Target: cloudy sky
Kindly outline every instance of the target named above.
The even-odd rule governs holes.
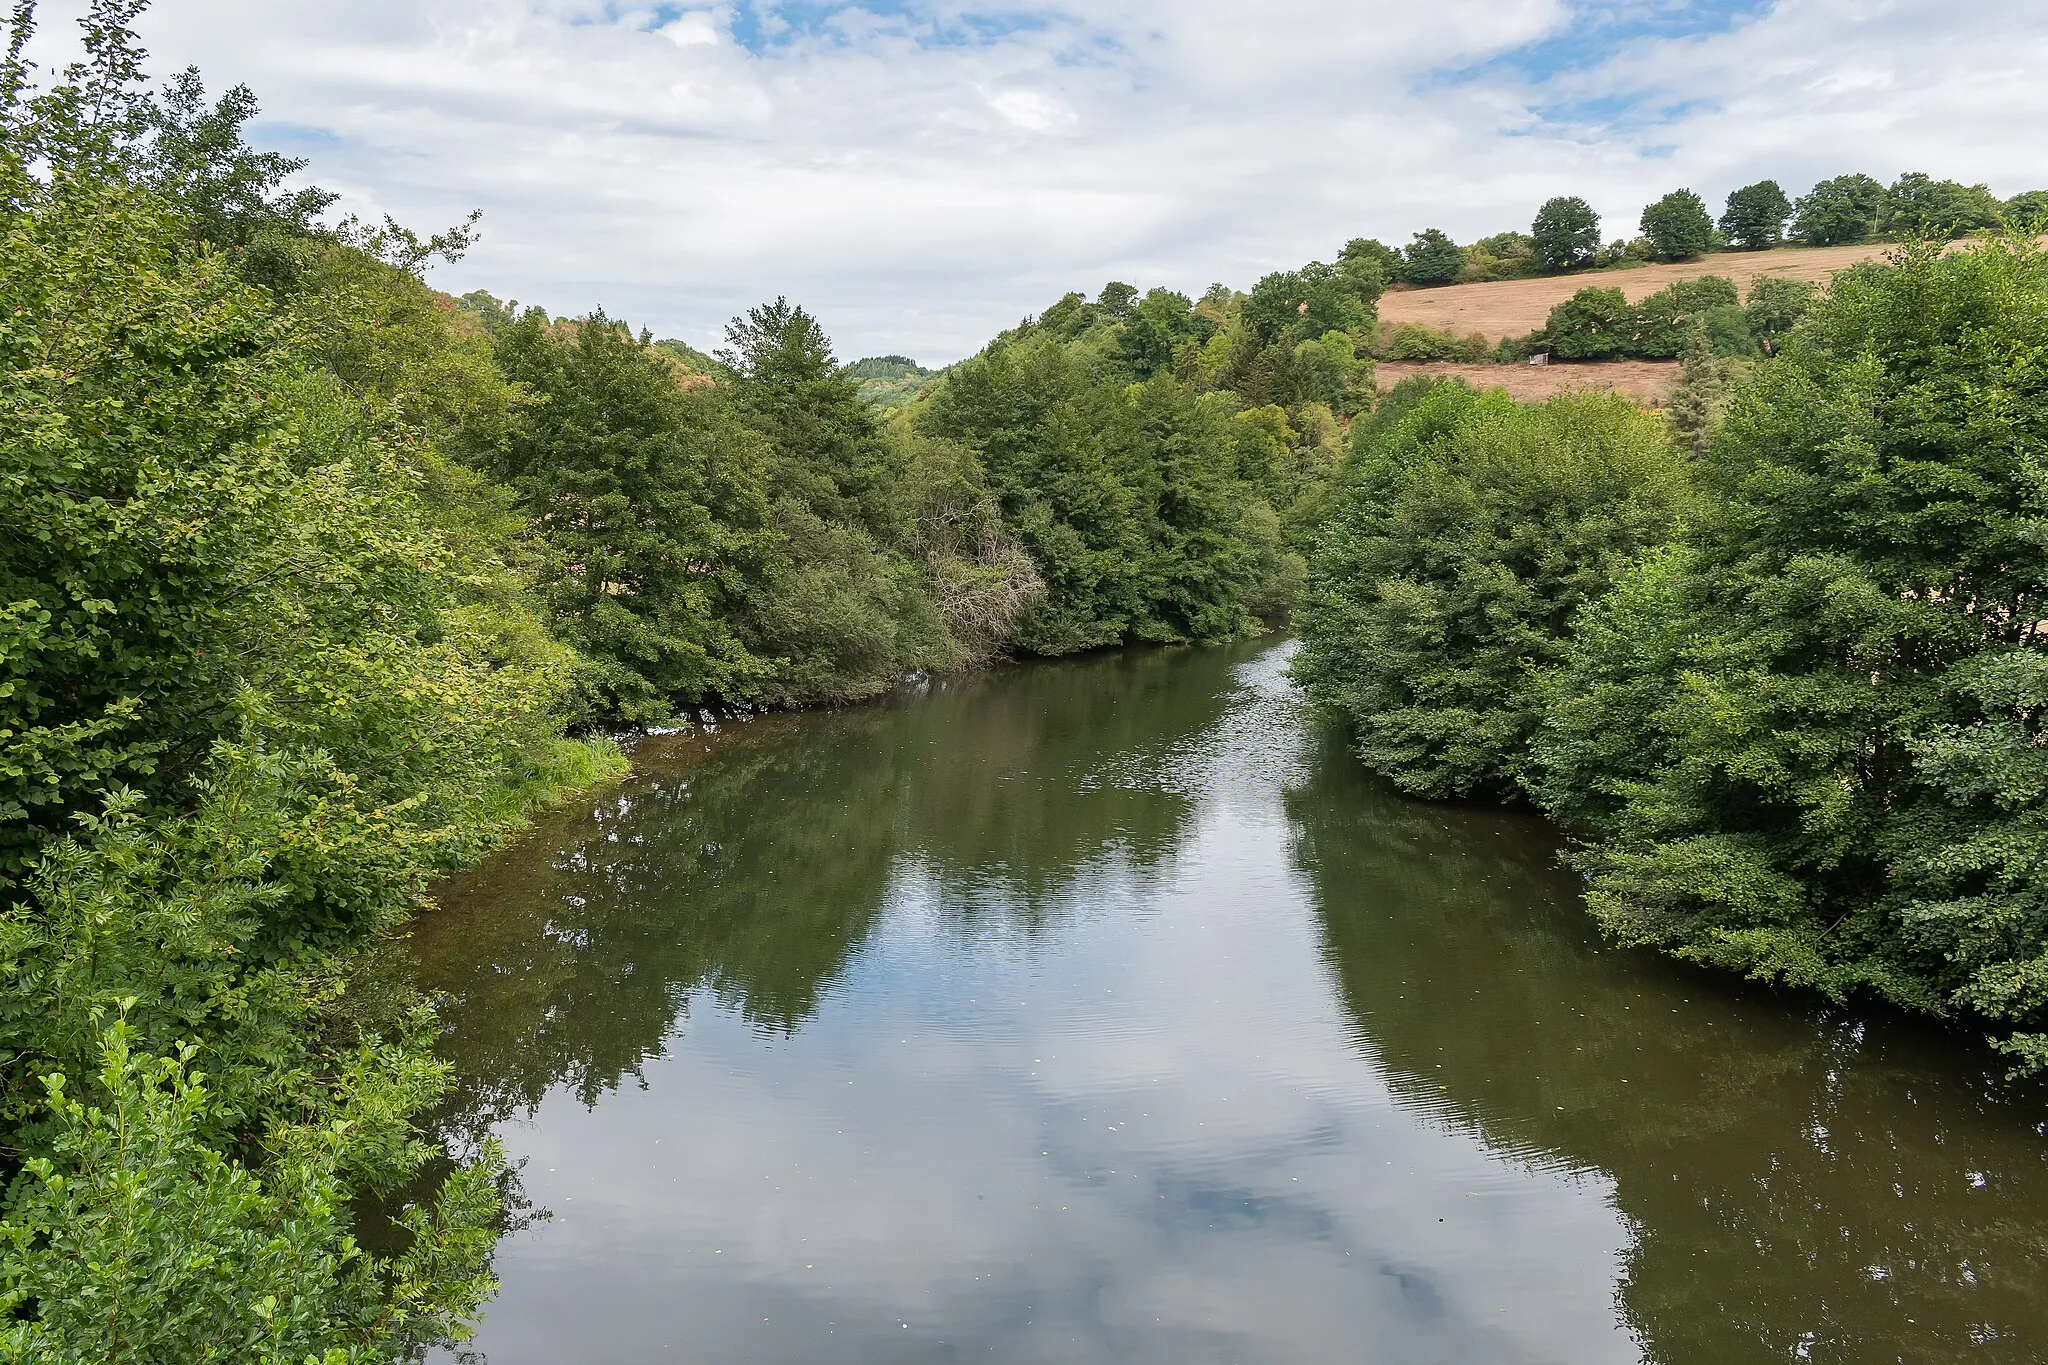
[[[1330,256],[1354,235],[1399,242],[1428,225],[1463,239],[1526,223],[1546,196],[1581,193],[1603,213],[1609,237],[1631,235],[1643,202],[1685,184],[1717,208],[1729,188],[1770,175],[1796,195],[1817,177],[1857,169],[1888,179],[1910,168],[1988,185],[2002,195],[2048,185],[2048,6],[2012,0],[1003,0],[739,0],[713,5],[596,0],[159,0],[142,28],[159,73],[196,62],[215,86],[245,80],[264,101],[257,142],[304,156],[347,208],[433,229],[482,208],[485,239],[469,258],[434,274],[442,288],[487,288],[567,314],[595,307],[703,345],[744,305],[784,293],[820,314],[846,357],[891,351],[943,363],[1071,288],[1095,289],[1110,277],[1190,291]],[[50,28],[79,0],[45,0]]]

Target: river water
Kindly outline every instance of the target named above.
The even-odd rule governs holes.
[[[654,1362],[1475,1362],[2030,1361],[2048,1357],[2048,1112],[2040,1091],[2000,1092],[1996,1060],[1923,1029],[1743,986],[1601,943],[1579,909],[1551,827],[1521,814],[1405,803],[1376,786],[1308,718],[1284,679],[1288,645],[1271,639],[1229,649],[1145,651],[1007,669],[875,705],[642,744],[634,779],[593,806],[566,810],[446,889],[409,944],[422,983],[445,994],[458,1124],[503,1138],[532,1208],[497,1257],[503,1284],[474,1345],[494,1365]]]

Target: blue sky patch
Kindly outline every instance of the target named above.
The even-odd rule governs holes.
[[[992,44],[1019,32],[1043,30],[1048,24],[1043,16],[999,9],[981,13],[961,13],[942,20],[917,0],[860,0],[859,4],[836,0],[737,0],[733,7],[732,32],[736,43],[761,56],[800,40],[832,37],[835,17],[860,13],[890,21],[924,47],[969,47]]]
[[[1726,33],[1770,12],[1776,0],[1570,0],[1570,19],[1560,31],[1510,50],[1456,75],[1463,77],[1513,71],[1538,84],[1557,76],[1594,69],[1616,55],[1625,47],[1641,40],[1672,40]]]

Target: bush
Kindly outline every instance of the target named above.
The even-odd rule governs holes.
[[[1476,362],[1491,359],[1492,348],[1482,335],[1474,334],[1465,338],[1420,324],[1391,324],[1385,329],[1379,348],[1380,358],[1402,361]]]
[[[1668,359],[1678,357],[1687,336],[1697,326],[1708,326],[1710,334],[1714,329],[1708,318],[1718,309],[1734,309],[1739,324],[1739,295],[1733,283],[1724,277],[1708,275],[1691,280],[1678,281],[1652,294],[1636,306],[1633,339],[1625,348],[1627,354],[1652,358]],[[1741,337],[1744,351],[1752,349],[1745,331]],[[1725,313],[1720,320],[1725,331]]]
[[[505,1166],[495,1146],[443,1183],[434,1203],[400,1214],[411,1245],[396,1258],[369,1253],[351,1237],[348,1205],[368,1169],[383,1183],[415,1175],[431,1150],[392,1119],[439,1097],[445,1069],[417,1059],[397,1071],[371,1050],[358,1057],[338,1088],[358,1098],[325,1126],[271,1134],[278,1154],[258,1173],[216,1151],[213,1136],[230,1119],[193,1065],[198,1050],[190,1044],[161,1059],[134,1053],[131,1030],[118,1023],[104,1033],[97,1073],[76,1087],[61,1073],[45,1080],[56,1128],[48,1156],[30,1159],[0,1235],[0,1346],[11,1359],[59,1365],[227,1365],[404,1358],[427,1345],[461,1339],[495,1285],[486,1268],[501,1218],[496,1182]]]
[[[1501,393],[1478,394],[1460,383],[1408,380],[1356,431],[1353,460],[1330,498],[1312,559],[1295,673],[1314,700],[1350,722],[1364,761],[1405,791],[1430,797],[1512,796],[1523,778],[1526,745],[1540,718],[1535,671],[1562,655],[1572,612],[1605,590],[1614,567],[1670,534],[1682,495],[1681,463],[1660,422],[1614,395],[1557,397],[1542,405],[1519,405]]]
[[[1714,242],[1714,226],[1700,197],[1692,191],[1683,189],[1673,191],[1643,210],[1640,226],[1649,243],[1653,259],[1667,262],[1691,259],[1709,250]]]
[[[1632,347],[1637,325],[1637,312],[1618,288],[1587,287],[1552,309],[1544,331],[1555,357],[1565,360],[1610,359],[1624,354]]]

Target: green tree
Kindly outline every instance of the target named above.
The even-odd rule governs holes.
[[[1217,332],[1217,324],[1206,315],[1195,310],[1192,300],[1174,290],[1153,289],[1125,315],[1117,351],[1136,379],[1143,380],[1172,369],[1183,347],[1190,343],[1201,345]]]
[[[772,446],[772,485],[776,495],[796,498],[821,518],[860,526],[886,540],[902,531],[901,512],[892,494],[901,472],[899,453],[886,441],[876,417],[861,400],[857,384],[843,372],[820,323],[803,309],[779,298],[728,324],[727,345],[717,356],[733,373],[735,402],[749,423],[766,435]]]
[[[548,793],[617,771],[615,749],[563,743],[560,708],[574,661],[534,615],[504,502],[441,449],[465,423],[499,435],[516,397],[449,313],[415,308],[424,284],[334,237],[307,236],[267,194],[274,164],[239,145],[243,104],[200,116],[196,77],[167,105],[195,144],[180,149],[144,94],[134,0],[99,0],[83,18],[85,58],[42,94],[26,89],[32,7],[17,6],[0,85],[0,309],[0,821],[7,833],[0,914],[0,1005],[0,1355],[61,1361],[399,1359],[461,1334],[488,1290],[498,1158],[461,1163],[416,1124],[444,1087],[427,1012],[336,1005],[359,945],[403,919],[437,871],[474,854]],[[284,292],[247,286],[248,258],[224,255],[246,210],[308,274]],[[356,1194],[380,1194],[412,1245],[391,1259],[365,1253],[351,1233]]]
[[[1772,275],[1759,275],[1751,284],[1744,310],[1748,330],[1766,354],[1774,354],[1785,338],[1810,309],[1820,289],[1813,283]]]
[[[1671,192],[1645,208],[1640,221],[1640,227],[1649,244],[1652,258],[1661,261],[1677,261],[1691,259],[1707,251],[1713,244],[1713,223],[1700,197],[1690,190],[1680,189]]]
[[[1710,338],[1731,312],[1735,317],[1739,354],[1754,349],[1741,318],[1738,293],[1732,281],[1720,276],[1706,275],[1695,279],[1676,281],[1642,300],[1636,307],[1635,334],[1626,349],[1628,354],[1661,359],[1678,357],[1695,330]]]
[[[1713,420],[1717,414],[1725,387],[1705,322],[1701,320],[1689,330],[1681,350],[1681,380],[1674,388],[1665,411],[1680,448],[1697,457],[1704,455]]]
[[[1582,360],[1612,358],[1626,353],[1634,344],[1638,313],[1619,289],[1588,286],[1551,310],[1543,334],[1554,355],[1561,360]]]
[[[1374,276],[1313,261],[1299,270],[1270,273],[1260,279],[1241,303],[1241,317],[1262,344],[1285,343],[1289,345],[1322,337],[1333,331],[1370,334],[1378,295]]]
[[[2032,190],[2017,194],[2004,202],[2003,217],[2008,226],[2015,230],[2034,230],[2038,232],[2048,227],[2048,190]]]
[[[1415,234],[1411,242],[1404,250],[1400,277],[1403,282],[1415,285],[1433,285],[1449,283],[1457,277],[1464,264],[1463,252],[1451,238],[1439,229],[1431,228]]]
[[[1793,239],[1811,247],[1865,242],[1876,230],[1885,192],[1881,183],[1864,174],[1846,174],[1819,182],[1796,201],[1791,233]]]
[[[1556,197],[1547,201],[1535,216],[1530,233],[1530,247],[1546,269],[1561,272],[1589,265],[1600,246],[1599,217],[1584,199],[1577,197]]]
[[[760,587],[775,537],[768,527],[768,450],[761,438],[738,424],[711,390],[680,388],[675,368],[645,341],[600,313],[560,327],[532,308],[496,338],[495,351],[504,373],[540,397],[492,456],[488,471],[516,493],[516,505],[544,537],[541,587],[557,626],[590,661],[593,712],[638,721],[666,719],[681,699],[754,696],[772,667],[749,651],[733,627],[740,604]]]
[[[1097,305],[1108,318],[1114,321],[1124,320],[1129,314],[1139,296],[1139,291],[1132,285],[1119,281],[1112,281],[1105,285],[1098,296]]]
[[[1121,642],[1225,638],[1246,628],[1260,554],[1247,521],[1248,491],[1236,474],[1236,448],[1220,416],[1163,374],[1138,387],[1096,369],[1084,353],[1047,338],[1032,337],[993,348],[955,367],[916,422],[922,434],[962,441],[978,454],[1007,523],[1029,551],[1045,584],[1045,596],[1021,619],[1017,644],[1035,653],[1056,654]]]
[[[1937,181],[1923,172],[1906,173],[1885,191],[1879,210],[1878,230],[1891,237],[1924,235],[1945,238],[1962,237],[1975,230],[1999,227],[2003,221],[2003,205],[1982,185],[1966,186],[1954,181]]]
[[[1359,238],[1350,240],[1339,253],[1338,266],[1353,276],[1359,293],[1376,299],[1387,283],[1399,278],[1403,259],[1399,251],[1374,239]]]
[[[1778,246],[1783,238],[1786,219],[1791,215],[1793,206],[1776,180],[1766,179],[1730,192],[1720,224],[1721,231],[1730,241],[1746,249],[1759,250]]]
[[[1841,996],[1864,989],[1914,1009],[1973,1017],[2031,1065],[2048,1064],[2040,963],[2048,959],[2048,889],[2038,852],[2042,813],[2039,621],[2048,618],[2048,571],[2039,552],[2048,385],[2048,261],[2033,243],[2000,242],[1954,256],[1912,247],[1886,268],[1843,273],[1767,365],[1736,389],[1700,471],[1706,493],[1683,551],[1649,562],[1582,622],[1537,749],[1547,806],[1602,839],[1587,854],[1592,912],[1616,935],[1692,959]]]
[[[1519,405],[1498,391],[1482,396],[1453,381],[1390,396],[1389,412],[1361,433],[1350,471],[1331,497],[1311,562],[1309,588],[1299,623],[1303,645],[1294,670],[1313,700],[1349,721],[1364,761],[1405,791],[1422,796],[1514,798],[1525,780],[1526,745],[1541,718],[1537,672],[1563,655],[1573,611],[1604,592],[1615,568],[1670,535],[1683,497],[1682,467],[1661,423],[1613,395],[1560,397],[1540,405]]]

